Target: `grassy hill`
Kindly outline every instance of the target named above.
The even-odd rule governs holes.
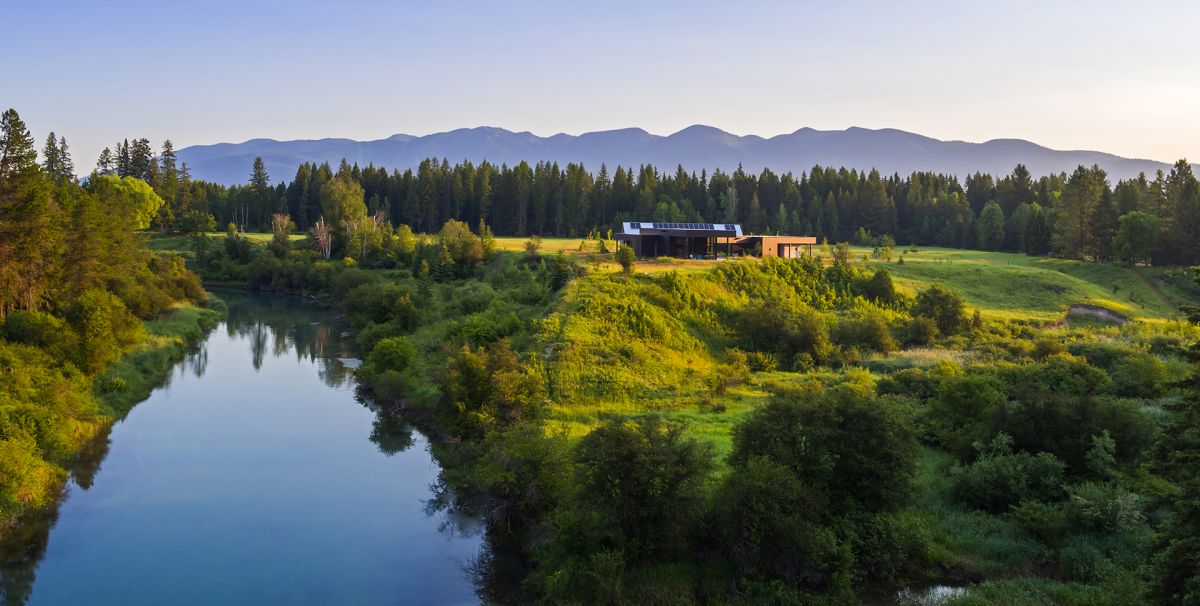
[[[900,284],[914,291],[933,283],[940,283],[961,293],[970,305],[993,317],[1011,319],[1051,319],[1061,317],[1072,304],[1091,304],[1111,309],[1130,317],[1161,320],[1176,317],[1180,305],[1197,297],[1197,288],[1183,272],[1154,268],[1131,267],[1126,265],[1029,256],[1020,254],[932,248],[921,248],[919,252],[905,254],[903,265],[896,262],[868,261],[870,266],[886,266]],[[854,249],[859,258],[869,250]]]
[[[901,287],[912,293],[936,282],[961,293],[969,305],[989,317],[1000,319],[1054,320],[1062,317],[1071,304],[1090,304],[1108,308],[1130,317],[1154,320],[1177,318],[1179,306],[1200,297],[1200,291],[1183,271],[1032,256],[1013,253],[937,248],[924,248],[904,254],[904,263],[897,263],[898,255],[888,262],[870,258],[871,248],[851,247],[852,261],[874,267],[887,267]],[[613,272],[619,269],[605,257],[582,249],[580,239],[544,238],[539,251],[543,254],[563,253],[599,272]],[[645,273],[706,271],[726,261],[698,261],[661,258],[637,261],[637,271]],[[516,252],[523,250],[527,238],[497,238],[498,249]]]

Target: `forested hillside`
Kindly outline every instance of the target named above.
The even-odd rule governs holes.
[[[229,187],[190,179],[186,165],[178,165],[169,141],[157,158],[148,140],[138,139],[105,151],[99,162],[99,173],[144,179],[166,202],[153,219],[157,228],[186,232],[204,225],[209,214],[220,229],[233,222],[243,231],[269,231],[273,214],[287,214],[301,232],[310,231],[319,217],[334,221],[330,206],[341,183],[361,187],[367,215],[421,232],[434,232],[448,219],[490,224],[498,235],[580,237],[595,229],[605,232],[624,220],[739,222],[751,233],[809,234],[833,242],[846,240],[864,244],[885,234],[898,243],[1024,252],[1029,254],[1162,265],[1200,263],[1200,187],[1189,163],[1180,159],[1169,172],[1112,182],[1101,168],[1080,166],[1069,174],[1033,175],[1020,164],[1009,175],[973,174],[961,182],[953,176],[929,173],[902,175],[819,166],[799,175],[773,172],[693,173],[653,166],[623,167],[517,163],[512,166],[427,159],[415,170],[392,171],[376,166],[302,164],[295,175],[269,175],[260,159],[245,169],[249,185]]]

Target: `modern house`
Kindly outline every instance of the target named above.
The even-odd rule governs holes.
[[[776,256],[795,259],[805,253],[812,255],[812,248],[816,243],[816,237],[791,236],[744,235],[740,224],[684,223],[666,222],[623,222],[621,234],[615,234],[614,238],[630,246],[638,257],[714,258],[737,255]]]

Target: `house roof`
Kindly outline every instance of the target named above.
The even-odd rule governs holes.
[[[714,236],[732,236],[739,237],[743,235],[741,224],[724,224],[681,222],[656,222],[652,221],[640,222],[622,222],[623,235],[671,235],[675,233],[682,235],[696,236],[698,232],[710,232]]]

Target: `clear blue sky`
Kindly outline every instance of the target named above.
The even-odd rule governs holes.
[[[314,2],[306,0],[258,2],[118,2],[14,2],[5,8],[5,36],[0,39],[0,105],[18,108],[40,143],[50,129],[68,137],[79,167],[89,169],[101,148],[125,137],[171,138],[177,146],[256,138],[382,138],[397,132],[420,134],[485,124],[545,135],[637,126],[662,135],[699,122],[740,134],[774,135],[807,126],[822,129],[895,127],[945,139],[1025,138],[1059,149],[1093,149],[1169,161],[1184,156],[1200,160],[1200,2],[774,2],[723,4],[690,1],[586,2]]]

